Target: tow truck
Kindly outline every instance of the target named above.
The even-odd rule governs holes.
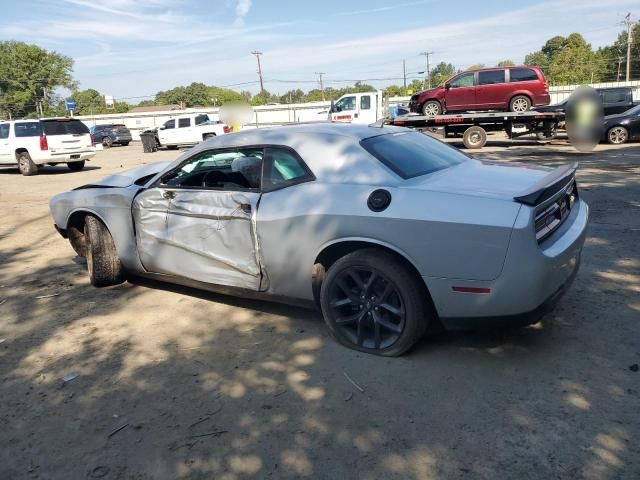
[[[328,120],[339,122],[370,124],[385,120],[385,123],[411,128],[426,133],[441,133],[445,136],[462,135],[464,146],[469,149],[480,149],[487,143],[487,132],[504,131],[510,139],[526,135],[535,134],[539,140],[550,140],[554,138],[557,129],[565,117],[565,112],[538,112],[534,110],[526,112],[473,112],[427,116],[414,113],[388,118],[389,106],[388,98],[381,90],[376,91],[346,94],[339,98],[331,107]]]
[[[457,114],[448,114],[432,116],[427,116],[416,114],[409,114],[395,117],[388,122],[394,125],[412,128],[427,133],[431,133],[441,131],[445,137],[452,135],[462,135],[464,145],[468,149],[478,149],[484,147],[487,141],[487,132],[504,131],[510,139],[526,135],[535,134],[539,140],[549,140],[554,138],[558,124],[564,120],[565,116],[564,112],[538,112],[533,110],[519,113],[511,112],[473,112]]]

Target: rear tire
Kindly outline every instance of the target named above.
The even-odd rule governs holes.
[[[84,231],[86,247],[86,260],[91,284],[97,287],[105,287],[119,284],[125,282],[125,272],[117,253],[113,239],[108,229],[99,219],[89,214],[85,219],[85,224]]]
[[[607,133],[607,139],[610,144],[614,144],[618,145],[626,143],[629,139],[629,135],[628,131],[625,127],[621,126],[615,126],[610,129]]]
[[[373,248],[368,248],[351,253],[336,261],[329,269],[320,287],[320,299],[323,316],[331,335],[341,344],[355,350],[383,356],[398,356],[404,353],[423,337],[428,324],[427,306],[424,290],[405,265],[390,253]]]
[[[434,100],[430,100],[425,102],[422,107],[422,111],[423,115],[428,116],[434,116],[442,114],[442,107],[439,101]]]
[[[82,161],[68,162],[67,165],[70,170],[75,171],[79,171],[83,169],[85,165],[85,161],[83,159]]]
[[[531,101],[528,96],[522,95],[515,95],[511,100],[509,104],[509,111],[517,113],[524,113],[530,110],[532,105]]]
[[[18,167],[21,174],[25,176],[29,176],[36,175],[39,169],[37,165],[33,162],[28,152],[23,152],[19,154],[17,159],[18,163]]]
[[[477,149],[481,148],[485,145],[487,140],[487,136],[486,131],[482,128],[478,126],[473,126],[466,129],[463,135],[463,143],[467,149]]]
[[[104,148],[111,148],[113,144],[113,140],[111,139],[112,138],[107,136],[102,138],[102,144]]]
[[[122,142],[121,145],[125,147],[129,145],[130,142],[128,141],[126,142]]]

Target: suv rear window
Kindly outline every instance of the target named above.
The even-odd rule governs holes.
[[[89,129],[80,120],[42,120],[43,131],[47,135],[53,136],[58,135],[76,135],[89,134]]]
[[[15,137],[27,137],[40,136],[41,132],[40,131],[40,126],[38,122],[18,122],[14,124]]]
[[[510,82],[530,81],[534,81],[538,80],[538,76],[534,70],[527,68],[514,68],[510,70]]]
[[[407,179],[441,170],[458,164],[468,159],[468,157],[454,148],[444,143],[418,132],[399,132],[401,133],[385,134],[365,139],[360,142],[362,147],[401,177]]]

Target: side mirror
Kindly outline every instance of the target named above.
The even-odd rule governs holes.
[[[162,125],[157,128],[160,130],[164,130],[166,127],[163,125]]]
[[[451,88],[451,84],[447,83],[446,82],[444,86],[445,90],[449,90]]]

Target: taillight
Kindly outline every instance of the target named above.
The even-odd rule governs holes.
[[[47,151],[48,149],[48,143],[46,135],[41,135],[40,138],[40,149],[43,151]]]
[[[95,146],[95,142],[93,134],[90,134],[91,144],[91,146]]]
[[[231,132],[231,128],[229,126],[225,125],[224,124],[223,129],[224,133],[226,134]]]

